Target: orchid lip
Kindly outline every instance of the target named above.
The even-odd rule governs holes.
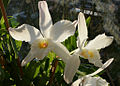
[[[48,41],[44,39],[45,40],[41,40],[38,44],[38,45],[40,49],[43,48],[47,48],[48,46]]]

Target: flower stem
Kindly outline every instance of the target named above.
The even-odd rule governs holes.
[[[58,60],[56,60],[54,64],[53,64],[51,69],[52,73],[50,77],[49,84],[52,85],[53,79],[57,65],[58,65]]]
[[[8,28],[6,28],[8,31],[9,25],[6,13],[3,2],[4,1],[0,0],[0,6],[3,17],[5,21],[6,27]]]
[[[7,16],[4,5],[2,0],[0,0],[0,6],[3,17],[5,21],[7,32],[8,30],[8,29],[10,26],[9,25]],[[23,74],[22,68],[20,64],[20,58],[18,56],[17,63],[17,64],[20,70],[20,74],[22,78]]]

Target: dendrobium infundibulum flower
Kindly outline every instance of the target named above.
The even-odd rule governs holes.
[[[95,66],[100,67],[103,65],[102,62],[103,61],[99,59],[101,58],[98,50],[102,48],[104,48],[108,46],[112,43],[113,39],[113,37],[111,36],[107,36],[104,34],[99,35],[89,42],[88,43],[86,46],[86,41],[88,37],[88,33],[85,19],[84,14],[80,12],[78,16],[78,38],[77,42],[78,48],[76,51],[77,55],[78,54],[85,59],[88,59],[89,62],[94,64]]]
[[[28,42],[31,44],[31,49],[28,54],[23,60],[21,64],[23,66],[35,58],[41,60],[51,51],[55,52],[58,56],[62,58],[62,59],[66,64],[65,70],[64,73],[64,78],[67,83],[69,83],[71,82],[74,75],[78,68],[80,63],[79,58],[79,56],[75,55],[70,55],[68,50],[59,42],[61,42],[68,38],[70,36],[74,34],[75,30],[75,28],[76,22],[72,22],[67,20],[63,20],[59,21],[53,25],[52,22],[51,15],[50,15],[46,1],[41,1],[38,3],[39,13],[39,23],[40,31],[34,27],[27,24],[24,24],[18,27],[19,28],[12,29],[14,28],[9,28],[9,32],[12,37],[17,40]],[[68,73],[65,72],[67,71]],[[72,69],[73,68],[75,69]]]
[[[73,82],[72,86],[108,86],[109,83],[105,80],[100,77],[96,77],[93,75],[95,75],[102,71],[111,64],[114,59],[112,58],[110,59],[103,64],[102,67],[101,67],[96,71],[92,73],[82,77],[74,82]]]

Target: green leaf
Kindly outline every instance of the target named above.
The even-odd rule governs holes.
[[[86,24],[88,28],[89,27],[91,19],[90,15],[86,20]]]
[[[4,24],[5,20],[4,22],[4,19],[2,15],[0,22],[1,25]]]
[[[30,79],[35,79],[33,78],[37,77],[38,73],[39,74],[41,66],[40,64],[42,64],[40,62],[32,61],[31,61],[29,65],[26,66],[24,71],[25,77],[28,77]]]
[[[5,22],[3,17],[1,17],[0,24],[1,28],[5,28],[3,29],[7,28],[5,26]]]
[[[9,21],[12,27],[14,28],[19,25],[19,21],[18,23],[16,19],[12,17],[12,18],[9,19]]]
[[[15,41],[14,39],[10,37],[11,44],[15,54],[15,59],[19,58],[18,57],[18,53]]]
[[[44,70],[47,71],[49,67],[49,66],[50,62],[49,64],[50,60],[51,59],[47,58],[45,63],[45,67]]]

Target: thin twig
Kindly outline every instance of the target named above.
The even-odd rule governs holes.
[[[6,27],[8,28],[6,28],[8,31],[9,25],[6,13],[3,2],[4,1],[0,0],[0,6],[3,17],[5,21]]]
[[[58,65],[58,60],[56,60],[51,69],[52,73],[50,77],[49,84],[52,85],[53,79],[57,65]]]
[[[18,56],[17,63],[20,70],[21,79],[23,76],[23,72],[20,61],[20,58]]]
[[[107,68],[106,70],[107,76],[108,76],[111,82],[111,85],[114,86],[115,86],[115,85],[111,76]]]
[[[7,29],[6,27],[7,31],[10,26],[9,25],[7,16],[4,5],[2,0],[0,0],[0,6],[3,17],[5,21],[5,22]],[[22,68],[20,62],[20,58],[18,56],[17,63],[20,70],[20,74],[22,78],[23,74]]]

